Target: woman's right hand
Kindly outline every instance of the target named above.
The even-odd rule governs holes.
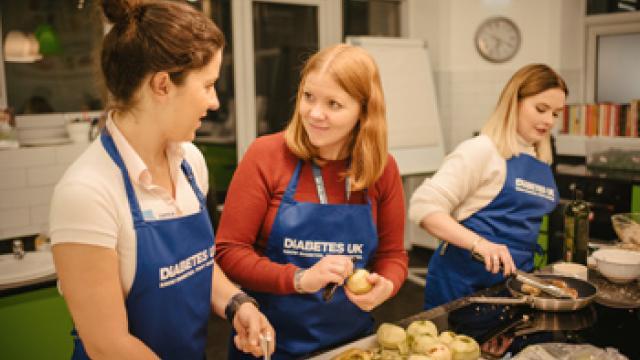
[[[342,285],[347,277],[353,273],[353,263],[350,257],[342,255],[327,255],[311,267],[304,271],[300,279],[300,287],[303,292],[308,293],[313,293],[318,291],[330,283],[336,283]]]
[[[473,250],[475,252],[483,256],[486,270],[495,274],[500,271],[500,264],[503,264],[504,270],[504,275],[507,276],[515,272],[516,266],[506,245],[497,244],[482,238],[476,245]]]

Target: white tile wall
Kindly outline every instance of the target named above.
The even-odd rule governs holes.
[[[471,137],[474,131],[479,131],[493,111],[503,87],[512,75],[513,71],[509,69],[493,70],[475,69],[471,71],[464,71],[458,70],[454,72],[442,71],[436,73],[438,100],[446,152],[450,152],[461,142]],[[569,95],[568,102],[575,101],[581,97],[580,84],[580,72],[573,69],[559,69],[558,71],[565,80],[569,89]]]
[[[48,229],[49,206],[54,186],[63,174],[67,167],[85,150],[87,144],[72,144],[68,145],[0,150],[0,239],[4,239],[38,233]]]

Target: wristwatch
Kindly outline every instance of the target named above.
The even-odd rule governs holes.
[[[251,302],[258,308],[259,306],[256,300],[252,297],[241,291],[232,296],[225,308],[224,312],[227,319],[233,325],[233,320],[235,316],[237,309],[243,304],[247,302]]]

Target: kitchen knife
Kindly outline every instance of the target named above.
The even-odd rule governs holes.
[[[325,288],[323,292],[323,299],[325,302],[329,302],[333,297],[335,292],[340,284],[334,283],[329,283]],[[351,259],[355,269],[355,265],[358,259],[356,257],[352,257]]]

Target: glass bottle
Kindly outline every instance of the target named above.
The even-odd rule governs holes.
[[[589,237],[589,215],[590,211],[589,204],[582,199],[583,195],[581,190],[575,190],[575,199],[571,201],[565,206],[564,213],[564,236],[563,259],[568,262],[574,262],[586,265],[587,261]]]

